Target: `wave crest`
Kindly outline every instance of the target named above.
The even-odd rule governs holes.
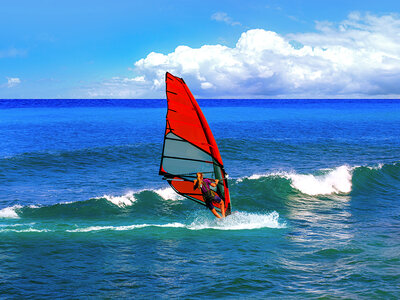
[[[180,200],[184,199],[184,197],[178,194],[170,187],[165,187],[167,188],[163,188],[155,190],[153,191],[156,193],[165,200]]]
[[[290,174],[286,175],[286,178],[290,179],[292,187],[295,188],[305,194],[312,195],[325,195],[343,193],[347,194],[351,192],[352,186],[352,171],[353,169],[348,166],[341,166],[331,170],[330,170],[325,174],[318,175],[314,175]]]
[[[246,177],[239,178],[236,182],[241,182],[245,180],[257,180],[268,177],[277,177],[289,180],[291,187],[299,191],[304,194],[313,195],[325,195],[343,193],[350,193],[352,188],[352,178],[353,168],[346,165],[334,168],[335,169],[322,170],[317,174],[299,174],[295,172],[277,172],[262,174],[256,174]]]
[[[7,207],[0,210],[0,218],[7,218],[14,219],[18,219],[19,217],[18,212],[17,214],[16,209],[19,209],[23,207],[20,205],[15,205],[11,207]]]
[[[124,207],[133,205],[133,203],[137,200],[134,195],[134,192],[131,191],[124,195],[120,196],[103,195],[102,197],[97,197],[94,199],[105,199],[110,202],[118,206],[119,207]]]

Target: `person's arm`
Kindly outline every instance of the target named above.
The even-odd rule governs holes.
[[[219,179],[216,179],[215,182],[210,184],[211,186],[216,187],[219,182]]]
[[[199,182],[197,178],[195,181],[194,179],[194,184],[193,189],[196,190],[198,188]]]

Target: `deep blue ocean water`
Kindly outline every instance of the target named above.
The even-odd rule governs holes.
[[[216,138],[229,179],[234,214],[223,220],[216,220],[206,208],[176,195],[158,175],[165,126],[166,100],[0,100],[0,298],[219,298],[400,298],[400,100],[198,100]]]

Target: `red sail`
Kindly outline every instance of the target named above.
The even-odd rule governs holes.
[[[166,72],[166,90],[168,106],[163,150],[159,174],[164,176],[175,191],[184,196],[201,204],[205,204],[201,193],[198,189],[194,190],[193,185],[197,172],[202,172],[205,178],[220,179],[220,183],[217,186],[216,192],[224,200],[227,216],[231,210],[230,198],[227,179],[220,154],[215,140],[207,122],[197,102],[183,80]],[[220,209],[219,205],[215,204],[216,208]]]

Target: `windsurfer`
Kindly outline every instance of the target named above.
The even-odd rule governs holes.
[[[210,186],[215,187],[216,187],[219,181],[220,180],[216,179],[215,182],[211,182],[211,180],[206,178],[204,180],[203,175],[203,173],[199,172],[196,174],[197,178],[194,182],[194,189],[195,189],[199,188],[201,191],[206,205],[217,218],[224,218],[225,216],[225,208],[224,201],[214,192],[212,190]],[[221,208],[222,216],[222,217],[219,215],[214,206],[213,203],[219,203]]]

